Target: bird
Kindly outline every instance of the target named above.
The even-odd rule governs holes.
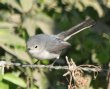
[[[72,45],[68,42],[67,42],[71,37],[80,32],[84,30],[93,26],[94,26],[95,22],[92,18],[88,18],[86,19],[79,24],[67,30],[54,35],[42,34],[38,34],[31,37],[27,40],[26,45],[28,53],[33,57],[38,59],[39,60],[44,60],[59,59],[61,54],[63,50],[71,46]]]

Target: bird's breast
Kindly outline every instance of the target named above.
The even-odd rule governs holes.
[[[40,60],[50,59],[59,58],[60,54],[49,53],[48,51],[44,50],[40,52],[38,52],[35,50],[31,50],[29,53],[34,57]]]

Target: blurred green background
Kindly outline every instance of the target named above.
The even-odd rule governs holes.
[[[77,65],[82,64],[91,64],[100,65],[104,67],[108,66],[108,62],[110,61],[110,0],[0,0],[0,59],[1,61],[5,61],[18,62],[24,64],[32,64],[36,61],[35,59],[30,57],[26,51],[26,42],[29,37],[39,33],[54,34],[55,34],[68,29],[84,20],[88,16],[92,18],[97,22],[95,26],[76,35],[69,40],[69,41],[72,45],[70,49],[67,49],[67,50],[62,57],[62,60],[59,60],[58,65],[67,65],[64,61],[65,55],[69,57],[69,58],[73,58],[75,62]],[[67,71],[63,70],[54,70],[50,71],[47,69],[42,69],[34,68],[36,69],[28,68],[23,68],[19,66],[20,67],[15,67],[5,68],[4,75],[0,72],[0,89],[67,89],[68,83],[68,82],[65,77],[61,76]],[[79,89],[106,89],[107,87],[107,81],[105,76],[104,75],[98,76],[95,81],[92,77],[92,75],[87,75],[89,80],[87,86],[85,86]],[[43,64],[50,64],[50,62],[46,60],[41,62]]]

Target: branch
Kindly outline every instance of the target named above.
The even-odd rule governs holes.
[[[62,69],[67,70],[69,69],[68,66],[58,66],[48,65],[44,65],[30,64],[25,64],[19,63],[15,63],[4,61],[0,61],[0,67],[4,67],[15,66],[25,67],[36,68],[45,68],[56,69],[57,70],[61,69],[64,70]],[[79,65],[81,66],[76,66],[78,67],[85,71],[88,71],[91,72],[89,71],[94,72],[100,71],[99,72],[102,70],[100,67],[91,65]],[[69,62],[69,61],[68,60],[68,62]],[[91,69],[91,67],[92,67],[92,68]]]
[[[94,76],[96,79],[97,74],[96,76],[95,73],[101,72],[102,70],[102,68],[98,66],[90,65],[81,65],[77,66],[73,60],[72,58],[69,62],[69,60],[67,56],[66,57],[67,66],[60,66],[46,65],[42,65],[28,64],[15,63],[4,61],[0,61],[0,66],[2,69],[2,74],[4,74],[4,69],[5,67],[16,66],[24,67],[37,68],[43,68],[54,69],[58,70],[61,69],[66,70],[68,71],[64,74],[62,75],[66,77],[68,74],[70,76],[69,81],[70,81],[68,87],[68,89],[74,89],[76,87],[80,87],[86,85],[88,81],[86,77],[84,77],[84,71],[90,72],[94,72]],[[73,87],[72,81],[74,81],[74,85]]]

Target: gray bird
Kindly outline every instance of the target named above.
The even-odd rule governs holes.
[[[31,56],[36,58],[40,60],[51,59],[57,58],[57,60],[60,56],[62,52],[62,50],[70,46],[71,44],[67,42],[68,39],[74,35],[82,31],[87,28],[89,28],[94,25],[95,21],[93,19],[89,18],[86,19],[86,20],[75,26],[66,31],[60,33],[56,35],[54,35],[40,34],[30,37],[27,42],[27,49],[29,53],[30,55],[31,53]]]

